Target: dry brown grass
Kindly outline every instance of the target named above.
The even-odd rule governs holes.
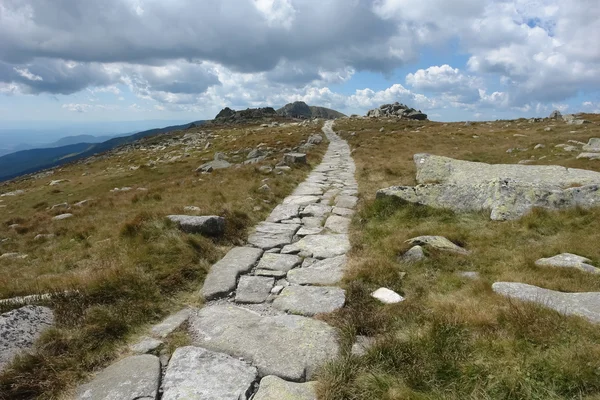
[[[518,221],[498,222],[489,220],[488,213],[455,213],[388,199],[374,200],[376,190],[386,186],[414,184],[413,154],[423,152],[467,160],[494,163],[514,163],[535,155],[535,164],[555,164],[600,171],[600,162],[574,159],[579,152],[570,153],[553,146],[572,140],[587,142],[590,137],[600,137],[600,116],[585,115],[596,124],[575,127],[557,122],[550,133],[542,129],[549,124],[520,121],[503,121],[466,126],[462,123],[444,124],[429,122],[387,122],[368,120],[346,120],[337,124],[353,147],[361,200],[359,213],[354,217],[350,268],[346,275],[347,307],[326,318],[339,328],[345,345],[342,357],[324,368],[320,380],[319,391],[321,399],[591,399],[600,397],[600,334],[596,326],[578,317],[566,317],[539,306],[508,300],[491,292],[491,283],[498,281],[519,281],[561,291],[600,291],[600,277],[573,270],[535,267],[534,260],[566,252],[584,255],[600,267],[600,209],[582,210],[577,209],[555,212],[536,210]],[[410,247],[404,241],[419,235],[442,235],[472,251],[469,257],[427,250],[427,260],[411,264],[400,261],[397,257]],[[397,305],[384,306],[370,297],[370,292],[383,285],[402,294],[407,300]],[[362,357],[350,356],[349,349],[356,334],[376,337],[376,344]],[[460,271],[479,271],[481,280],[472,280],[456,275]],[[507,153],[506,149],[519,147],[528,151]],[[544,149],[532,150],[538,142],[546,145]]]
[[[21,260],[0,259],[0,298],[26,294],[78,290],[70,295],[59,296],[46,303],[55,309],[57,324],[39,340],[36,353],[18,359],[0,377],[0,399],[52,399],[96,369],[104,366],[118,355],[129,337],[137,335],[144,326],[159,319],[170,310],[198,302],[197,292],[209,267],[231,247],[245,240],[247,229],[265,217],[307,174],[320,160],[326,148],[326,142],[316,147],[308,155],[309,166],[297,167],[288,172],[263,174],[257,169],[263,165],[273,166],[282,159],[283,153],[297,146],[311,134],[320,132],[320,124],[309,127],[282,127],[259,129],[255,126],[203,127],[196,131],[211,129],[213,133],[210,148],[169,145],[173,136],[181,136],[194,130],[147,138],[135,151],[117,151],[108,156],[63,167],[49,177],[37,180],[30,179],[5,185],[1,191],[26,190],[22,196],[1,198],[0,239],[9,239],[0,244],[0,253],[17,252],[27,254],[28,258]],[[200,207],[199,215],[214,214],[226,217],[227,227],[224,237],[216,239],[184,234],[164,217],[170,214],[183,214],[185,205]],[[247,152],[261,143],[274,154],[261,163],[200,174],[194,172],[198,166],[212,159],[215,152],[225,152],[234,163],[244,161]],[[66,211],[50,207],[66,201],[71,205],[85,199],[93,199],[82,207],[71,207],[74,218],[53,222],[52,217]],[[53,233],[55,237],[43,240],[33,239],[39,233]],[[130,192],[110,192],[114,187],[133,187]],[[68,179],[58,186],[48,186],[49,180]],[[166,144],[165,149],[149,150],[152,144]],[[150,160],[159,160],[154,168],[144,166]],[[166,161],[184,153],[189,155],[172,162]],[[271,191],[257,190],[266,182]],[[180,342],[186,339],[174,337],[171,342]],[[9,227],[16,222],[20,225],[17,229]],[[138,170],[131,170],[129,166],[141,166]]]

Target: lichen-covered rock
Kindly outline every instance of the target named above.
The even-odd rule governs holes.
[[[415,245],[424,246],[428,246],[434,248],[438,250],[452,252],[460,254],[470,254],[467,250],[455,244],[446,238],[442,236],[419,236],[408,240],[405,242]]]
[[[544,166],[489,164],[464,161],[425,154],[416,154],[414,158],[417,168],[417,187],[399,186],[382,189],[377,192],[377,197],[393,196],[406,201],[441,208],[446,208],[461,212],[487,210],[491,211],[490,218],[494,220],[507,220],[519,218],[535,207],[554,209],[580,206],[585,208],[600,205],[600,172],[554,166]]]
[[[2,314],[0,316],[0,371],[6,367],[19,352],[30,349],[42,333],[45,330],[52,326],[54,322],[54,314],[52,310],[46,307],[28,305]]]

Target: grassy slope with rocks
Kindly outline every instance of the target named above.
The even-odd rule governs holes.
[[[29,256],[24,259],[0,259],[0,298],[38,293],[73,291],[79,292],[55,297],[44,303],[55,310],[57,325],[42,336],[35,354],[19,358],[0,377],[0,399],[54,399],[92,371],[104,366],[124,351],[127,340],[174,309],[199,302],[197,292],[210,265],[224,255],[229,248],[245,241],[247,229],[265,218],[273,208],[301,182],[313,166],[319,162],[327,146],[325,142],[313,148],[308,155],[309,166],[295,167],[290,172],[263,174],[258,168],[264,165],[273,166],[282,159],[283,153],[299,145],[312,134],[320,131],[320,123],[306,126],[283,126],[268,128],[245,125],[234,127],[202,127],[151,137],[116,150],[105,156],[97,157],[58,169],[49,177],[12,182],[2,186],[0,193],[24,190],[24,195],[0,197],[0,253],[17,252]],[[222,215],[228,220],[224,237],[216,239],[182,233],[164,218],[169,214]],[[236,166],[206,174],[194,173],[197,167],[222,151],[233,164],[244,161],[248,152],[262,144],[263,149],[271,148],[272,154],[259,164]],[[51,218],[66,211],[74,217],[57,222]],[[201,211],[192,213],[184,211],[185,206],[197,206]],[[65,202],[71,206],[68,210],[52,206]],[[132,187],[130,191],[110,192],[115,188]],[[51,238],[34,239],[39,234],[54,234]],[[49,186],[50,180],[67,180],[57,185]],[[79,208],[73,204],[86,199],[91,199]],[[1,313],[16,306],[2,305]],[[270,190],[258,189],[266,183]]]
[[[600,399],[600,332],[597,326],[577,317],[568,317],[536,305],[509,300],[492,292],[491,283],[498,281],[517,281],[562,291],[600,291],[600,277],[572,269],[535,267],[534,260],[567,251],[588,257],[596,267],[600,265],[600,209],[553,211],[535,210],[520,220],[503,222],[490,221],[488,213],[456,214],[450,211],[403,203],[391,199],[375,200],[376,189],[397,185],[414,185],[416,171],[412,157],[414,153],[428,153],[466,160],[493,163],[514,163],[527,159],[533,164],[566,166],[600,171],[600,161],[576,160],[579,151],[569,152],[554,146],[574,141],[587,142],[590,137],[600,137],[600,115],[584,115],[592,124],[570,126],[561,121],[529,122],[525,120],[465,124],[412,121],[349,119],[339,121],[335,128],[350,143],[356,163],[361,201],[353,226],[350,265],[345,277],[347,307],[324,318],[339,328],[344,350],[340,358],[322,370],[319,387],[320,399],[553,399]],[[403,263],[397,257],[410,247],[404,240],[421,235],[442,235],[472,251],[468,256],[426,250],[427,259],[413,264]],[[393,289],[407,298],[403,303],[383,305],[370,297],[370,293],[381,285]],[[349,353],[356,334],[375,337],[375,344],[361,357]],[[458,271],[477,271],[482,279],[473,280],[459,276]],[[545,148],[533,149],[537,144],[544,144]]]

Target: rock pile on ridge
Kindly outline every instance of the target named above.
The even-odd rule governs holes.
[[[440,208],[447,208],[461,212],[485,210],[491,210],[490,219],[495,220],[510,220],[519,218],[535,207],[554,209],[568,208],[577,206],[585,208],[600,205],[600,172],[556,166],[537,166],[502,164],[490,164],[465,161],[427,154],[415,154],[414,159],[417,170],[417,186],[399,186],[381,189],[377,193],[378,197],[393,196],[409,202]]]
[[[371,118],[386,117],[394,117],[399,119],[404,118],[404,119],[423,120],[427,120],[427,115],[423,113],[419,110],[414,109],[402,104],[396,102],[392,104],[385,104],[375,109],[368,111],[366,116]]]

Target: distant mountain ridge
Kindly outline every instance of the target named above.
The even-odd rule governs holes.
[[[277,110],[271,107],[255,108],[249,108],[245,110],[241,110],[237,111],[227,107],[223,109],[218,113],[213,122],[218,123],[240,123],[257,122],[262,120],[285,119],[304,119],[319,118],[332,119],[345,117],[345,115],[335,110],[323,107],[315,106],[310,106],[300,100],[296,102],[290,103]]]
[[[127,136],[115,137],[100,143],[82,143],[70,144],[65,146],[25,150],[5,155],[0,157],[0,181],[8,180],[19,176],[37,172],[46,169],[54,167],[111,150],[121,145],[134,142],[145,137],[186,129],[203,124],[206,121],[195,121],[190,123],[147,130]],[[68,138],[64,138],[70,140],[75,140]]]
[[[301,118],[305,119],[314,118],[319,118],[332,119],[346,117],[346,115],[335,110],[323,107],[315,106],[308,106],[305,102],[299,101],[287,104],[276,111],[278,115],[294,118]]]

